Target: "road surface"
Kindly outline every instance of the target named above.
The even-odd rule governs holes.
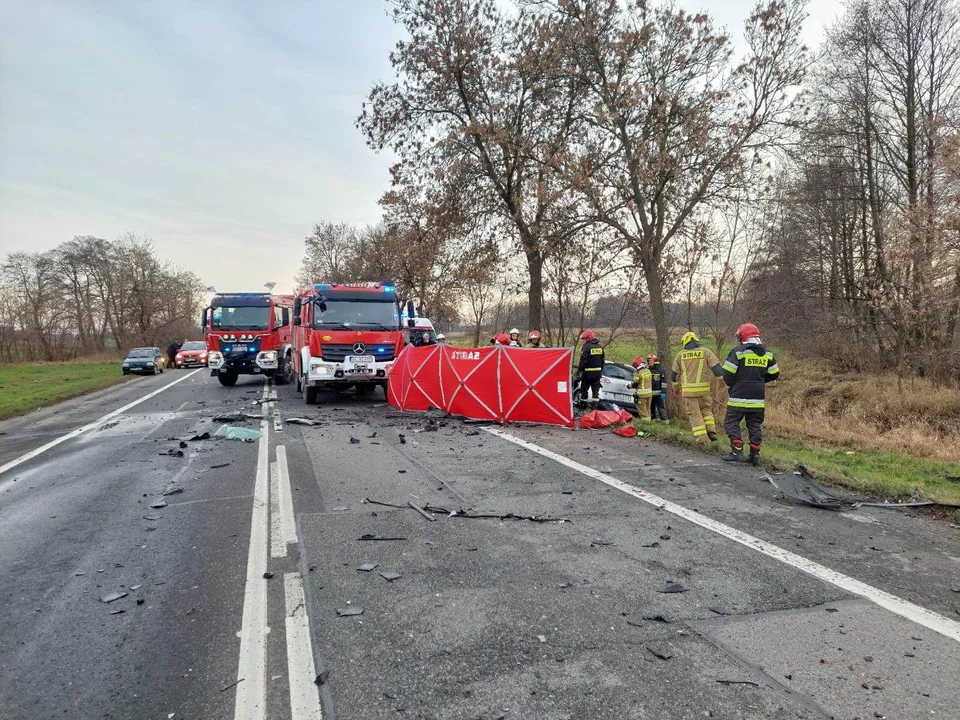
[[[863,508],[841,514],[792,504],[747,467],[731,467],[711,457],[610,433],[537,427],[492,428],[395,412],[380,395],[328,394],[310,408],[288,387],[274,388],[253,377],[226,389],[203,371],[179,371],[144,379],[0,424],[0,718],[260,719],[489,718],[519,719],[960,717],[960,529],[915,512]],[[225,424],[262,432],[256,441],[190,440]],[[242,411],[264,417],[218,423],[213,417]],[[420,513],[408,504],[449,510]]]

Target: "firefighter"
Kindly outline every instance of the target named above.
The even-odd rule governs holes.
[[[640,419],[646,419],[650,417],[651,409],[651,402],[653,394],[652,383],[652,372],[648,368],[643,356],[634,359],[633,364],[635,371],[631,385],[635,390],[635,397]]]
[[[650,420],[659,420],[666,423],[668,419],[666,411],[665,402],[666,387],[664,382],[663,373],[663,369],[656,354],[650,354],[647,359],[647,366],[651,373],[651,387],[652,391],[650,415]]]
[[[585,329],[579,339],[584,342],[577,369],[576,376],[579,380],[581,402],[595,407],[599,401],[602,373],[605,361],[605,353],[595,333],[589,329]]]
[[[442,333],[438,333],[437,336],[437,343],[440,344],[446,344],[446,339],[444,334]]]
[[[710,373],[717,377],[723,377],[720,361],[712,351],[702,346],[696,334],[689,330],[682,338],[682,348],[675,358],[672,367],[672,381],[677,388],[676,393],[682,396],[686,411],[695,439],[699,442],[713,441],[717,439],[716,424],[712,411],[712,403],[711,388],[713,379]]]
[[[518,328],[514,328],[509,331],[509,338],[510,340],[509,345],[515,347],[522,347],[519,337],[520,337],[520,332]]]
[[[528,342],[530,347],[535,348],[540,348],[541,346],[542,334],[537,330],[531,330],[528,335]]]
[[[494,336],[492,342],[496,345],[505,346],[509,346],[511,343],[510,337],[505,333],[499,333]]]
[[[723,427],[731,442],[731,452],[721,458],[726,461],[746,461],[759,466],[765,405],[765,384],[778,379],[779,369],[774,355],[766,349],[762,343],[758,329],[753,323],[745,323],[737,329],[736,336],[740,344],[732,350],[723,365],[723,378],[729,389],[729,398]],[[749,459],[744,458],[740,422],[745,419],[750,445]]]
[[[421,333],[421,339],[420,346],[428,346],[436,344],[431,335],[430,331],[425,331]]]

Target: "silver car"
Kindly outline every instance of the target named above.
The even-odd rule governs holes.
[[[630,365],[607,360],[604,365],[601,378],[600,400],[607,402],[618,406],[634,414],[638,413],[634,391],[630,386],[633,380],[634,370]],[[578,386],[574,392],[574,402],[578,403],[580,399],[580,391]]]

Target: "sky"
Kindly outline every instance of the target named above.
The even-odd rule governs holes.
[[[388,55],[402,34],[387,15],[387,0],[209,0],[0,0],[0,257],[11,251],[46,251],[79,234],[114,239],[127,231],[153,239],[159,257],[193,271],[220,291],[255,291],[276,280],[278,292],[290,289],[303,253],[303,240],[317,222],[375,223],[380,217],[378,199],[388,187],[391,157],[371,150],[354,124],[366,94],[375,82],[392,80]],[[705,9],[736,36],[749,9],[743,0],[681,1],[690,10]],[[812,0],[804,39],[815,48],[838,9],[832,0]]]

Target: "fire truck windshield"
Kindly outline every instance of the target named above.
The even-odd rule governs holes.
[[[326,299],[322,302],[314,303],[314,326],[318,328],[349,328],[360,327],[384,330],[398,330],[400,326],[398,312],[395,301],[350,299],[346,300]]]
[[[212,320],[213,328],[217,330],[268,330],[271,309],[267,307],[214,307],[212,313]]]

